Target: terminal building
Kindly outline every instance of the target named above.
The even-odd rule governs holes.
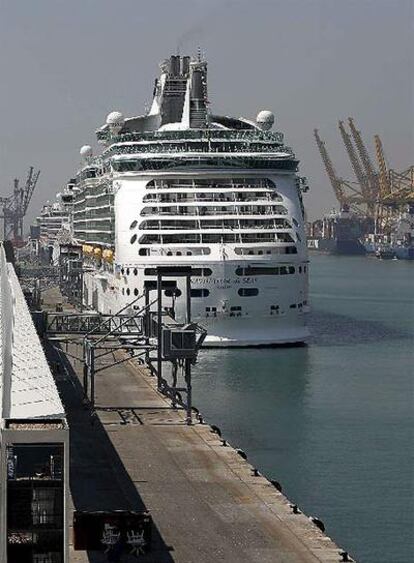
[[[6,262],[5,249],[0,246],[0,322],[1,368],[0,387],[1,407],[0,430],[0,562],[5,563],[66,563],[68,559],[68,520],[69,434],[63,406],[13,266]]]

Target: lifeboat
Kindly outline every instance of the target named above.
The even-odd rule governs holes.
[[[107,249],[103,251],[103,259],[109,263],[112,263],[113,261],[114,254],[112,250]]]

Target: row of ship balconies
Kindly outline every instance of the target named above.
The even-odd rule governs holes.
[[[180,205],[172,206],[160,204],[160,205],[143,208],[140,213],[141,216],[173,215],[196,216],[213,215],[217,216],[238,215],[265,215],[284,216],[288,214],[287,208],[282,205],[270,203],[266,205],[245,206],[231,205],[219,206],[208,204],[202,207],[195,205],[182,206]]]
[[[254,202],[261,203],[277,201],[282,203],[283,199],[278,193],[266,191],[256,192],[229,192],[204,192],[196,192],[150,193],[145,195],[143,199],[145,203],[151,202],[158,203],[186,203],[199,202],[203,203],[218,202]]]

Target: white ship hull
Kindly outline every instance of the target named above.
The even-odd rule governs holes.
[[[269,260],[249,262],[253,266],[270,268],[291,273],[268,276],[243,276],[235,275],[242,262],[230,261],[196,263],[197,267],[212,274],[205,276],[196,276],[192,278],[191,288],[200,296],[191,298],[192,319],[207,329],[208,335],[205,342],[206,347],[231,347],[293,344],[305,342],[310,333],[305,323],[308,309],[307,300],[307,263],[302,261],[279,262]],[[143,295],[144,280],[156,280],[155,276],[145,274],[151,270],[151,264],[137,264],[123,268],[123,273],[89,272],[84,275],[84,301],[87,306],[106,314],[113,314],[135,299],[137,295]],[[177,320],[185,320],[185,289],[178,279],[178,287],[182,294],[174,299],[170,296],[163,296],[163,307],[175,307]],[[259,291],[257,296],[240,296],[240,291],[248,291],[253,287]],[[180,265],[190,265],[183,261]]]

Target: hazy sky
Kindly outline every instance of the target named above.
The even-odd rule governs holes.
[[[370,146],[375,133],[380,133],[390,165],[401,169],[413,163],[413,24],[414,0],[0,0],[0,195],[8,195],[15,176],[23,179],[30,164],[43,170],[30,210],[29,219],[38,213],[41,204],[55,194],[78,167],[80,145],[90,143],[97,149],[94,132],[110,110],[121,110],[126,116],[141,114],[149,102],[159,62],[180,47],[182,53],[194,53],[200,45],[209,63],[209,96],[214,111],[229,115],[252,117],[262,108],[271,109],[276,115],[276,129],[283,131],[301,161],[301,173],[309,178],[311,189],[305,199],[310,218],[314,218],[336,204],[313,138],[313,127],[319,127],[340,175],[351,177],[351,171],[337,129],[337,119],[353,116]]]

